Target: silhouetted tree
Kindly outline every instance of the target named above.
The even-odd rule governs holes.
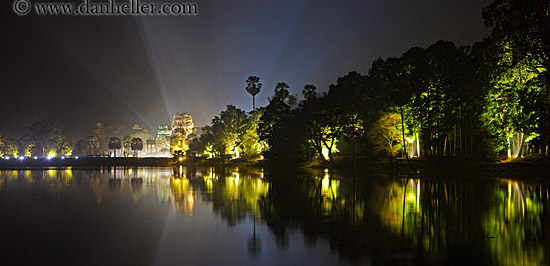
[[[109,149],[112,149],[114,153],[114,157],[116,157],[116,151],[117,149],[121,149],[122,145],[120,138],[116,137],[110,137],[108,145]]]
[[[248,93],[252,95],[253,99],[253,110],[255,110],[255,95],[257,95],[259,93],[262,86],[263,85],[259,82],[260,78],[256,76],[249,76],[246,82],[247,83],[246,90]]]

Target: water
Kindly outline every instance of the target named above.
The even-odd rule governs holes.
[[[462,178],[441,176],[429,177],[419,174],[404,176],[358,174],[356,178],[333,172],[315,171],[297,174],[265,173],[260,169],[229,168],[222,171],[211,168],[110,168],[87,170],[61,169],[0,171],[0,265],[30,264],[103,265],[374,265],[446,264],[467,265],[475,264],[522,265],[548,264],[550,256],[550,207],[548,183],[477,177]]]

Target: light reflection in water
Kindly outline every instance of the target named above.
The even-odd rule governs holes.
[[[432,262],[443,263],[458,259],[509,265],[548,263],[550,223],[548,185],[532,184],[511,180],[435,180],[415,178],[352,178],[326,170],[288,177],[283,177],[257,169],[226,168],[222,170],[211,167],[199,168],[179,166],[175,168],[106,168],[99,171],[64,169],[0,171],[0,193],[16,189],[39,188],[47,194],[40,194],[39,200],[57,202],[68,198],[73,193],[92,194],[98,204],[103,204],[105,198],[117,193],[128,195],[138,204],[151,196],[161,203],[169,203],[175,214],[186,216],[196,216],[199,202],[209,203],[214,213],[231,227],[249,218],[253,218],[254,228],[248,248],[258,253],[259,240],[256,236],[256,223],[264,223],[276,237],[278,247],[287,247],[290,233],[298,227],[306,240],[314,246],[319,236],[326,237],[341,255],[354,259],[367,257],[375,264],[399,263],[403,264]],[[460,256],[465,252],[473,256]]]

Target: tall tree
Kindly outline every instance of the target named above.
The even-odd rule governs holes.
[[[550,34],[548,33],[550,28],[550,1],[546,0],[494,0],[491,4],[483,9],[483,17],[485,21],[485,26],[493,28],[493,35],[499,38],[503,37],[511,41],[510,46],[514,51],[514,57],[519,61],[526,59],[530,65],[534,66],[540,73],[540,93],[536,107],[539,113],[538,118],[539,122],[538,131],[543,137],[547,145],[550,144],[550,94],[549,90],[550,84]]]
[[[286,101],[285,100],[289,95],[289,85],[288,85],[284,82],[279,82],[276,84],[274,96],[272,96],[278,98],[282,101]]]
[[[247,120],[246,113],[242,110],[232,105],[228,105],[226,110],[222,111],[219,116],[217,116],[212,119],[212,132],[214,136],[216,150],[221,153],[220,155],[232,154],[239,155],[239,147],[242,143],[242,136],[245,132],[246,120]]]
[[[259,93],[262,86],[262,83],[258,82],[260,81],[260,78],[256,76],[249,76],[246,82],[247,83],[246,87],[246,91],[253,96],[253,110],[255,110],[255,96]]]
[[[109,149],[112,149],[114,153],[114,157],[116,157],[116,151],[117,149],[121,149],[122,145],[120,138],[116,137],[110,137],[108,145]]]
[[[96,136],[88,136],[86,140],[87,147],[91,149],[92,156],[93,155],[95,155],[95,151],[99,148],[99,142]]]
[[[125,135],[127,136],[124,136],[122,146],[123,144],[123,146],[126,151],[126,153],[129,153],[131,147],[132,141],[132,139],[133,137],[129,135]]]
[[[143,141],[142,139],[138,137],[133,137],[131,141],[131,149],[135,152],[133,153],[137,155],[137,152],[135,151],[141,151],[143,148]]]

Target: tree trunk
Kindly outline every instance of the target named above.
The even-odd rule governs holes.
[[[455,123],[454,128],[454,134],[453,149],[453,155],[456,156],[456,151],[457,135],[457,127]]]
[[[405,137],[404,123],[403,106],[400,106],[401,121],[402,127],[402,135],[403,149],[407,162],[410,163],[409,160],[409,158],[406,150]]]
[[[525,140],[524,133],[521,133],[521,139],[519,143],[520,143],[520,145],[518,155],[517,157],[521,158],[522,156],[523,148]]]
[[[446,156],[447,154],[446,155],[447,151],[447,139],[448,139],[446,135],[444,142],[443,152],[443,156]]]
[[[253,95],[253,110],[255,110],[255,95]]]
[[[356,139],[354,137],[352,140],[352,148],[353,158],[354,170],[356,166],[356,159],[355,144]]]

